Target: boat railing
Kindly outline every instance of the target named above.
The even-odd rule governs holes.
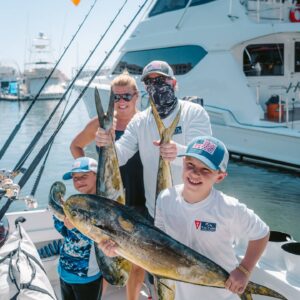
[[[245,0],[243,3],[246,8],[249,17],[254,21],[258,23],[265,22],[272,22],[276,21],[281,22],[290,22],[289,17],[290,10],[295,7],[294,1],[290,0],[284,1],[286,0]]]
[[[290,82],[288,86],[284,85],[265,85],[261,82],[254,84],[248,85],[255,90],[256,98],[256,104],[261,105],[265,113],[265,120],[272,121],[280,123],[285,123],[287,127],[293,127],[293,122],[299,120],[300,120],[300,80],[296,83]],[[277,97],[279,103],[270,103],[275,105],[276,113],[272,115],[268,115],[270,107],[268,107],[268,103],[265,107],[265,104],[269,101],[265,101],[262,105],[262,99],[266,98],[265,95],[266,91],[270,97]],[[299,93],[298,98],[296,101],[297,96],[297,92]]]

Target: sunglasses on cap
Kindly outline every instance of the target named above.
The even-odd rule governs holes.
[[[168,81],[172,79],[169,78],[164,76],[158,76],[160,77],[150,78],[149,77],[144,79],[145,86],[146,85],[160,85],[164,84]]]
[[[127,93],[123,94],[114,94],[114,102],[117,102],[121,100],[122,99],[126,101],[127,102],[131,101],[132,99],[136,93],[133,94]]]

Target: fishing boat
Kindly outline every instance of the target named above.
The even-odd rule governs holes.
[[[30,99],[34,99],[37,94],[53,69],[54,63],[52,56],[51,40],[44,33],[40,32],[37,38],[34,38],[31,45],[29,62],[25,64],[24,72],[23,76],[24,76],[25,91],[24,92],[26,97]],[[55,69],[53,73],[49,79],[46,85],[43,89],[38,98],[40,100],[60,100],[66,89],[66,85],[67,77],[59,69]]]
[[[84,100],[91,118],[96,115],[93,100],[94,86],[98,88],[102,97],[108,99],[109,84],[112,78],[126,69],[137,78],[141,96],[140,109],[144,109],[149,105],[147,94],[139,79],[144,66],[152,60],[165,60],[170,64],[174,71],[179,87],[177,93],[178,97],[195,96],[201,98],[210,117],[214,136],[224,141],[233,157],[254,159],[289,167],[300,168],[300,46],[299,17],[300,5],[294,0],[281,1],[269,0],[183,0],[179,1],[167,0],[159,0],[153,2],[136,28],[125,42],[118,57],[114,62],[110,72],[107,76],[97,76],[85,93]],[[88,79],[77,82],[77,88],[82,90],[86,86]]]

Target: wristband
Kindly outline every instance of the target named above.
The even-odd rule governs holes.
[[[237,266],[237,269],[241,271],[242,273],[248,277],[250,276],[250,272],[242,265],[241,264]]]

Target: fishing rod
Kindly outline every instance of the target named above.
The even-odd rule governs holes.
[[[90,59],[95,52],[102,41],[119,15],[123,9],[128,0],[125,0],[123,4],[120,8],[115,16],[107,28],[104,33],[96,44],[94,48],[90,53],[88,57],[80,69],[71,82],[61,98],[48,118],[42,127],[36,134],[31,142],[14,168],[13,171],[16,174],[18,174],[25,162],[28,157],[32,152],[35,146],[41,137],[47,126],[48,125],[55,114],[57,110],[63,101],[67,94],[73,86],[75,82]]]
[[[37,202],[35,198],[35,194],[39,184],[45,168],[45,166],[52,148],[54,141],[55,140],[53,140],[48,149],[43,162],[39,170],[31,191],[29,195],[25,197],[25,202],[27,206],[28,207],[32,208],[36,208],[37,206]],[[65,113],[67,107],[71,98],[71,92],[70,94],[67,101],[63,111],[60,118],[59,122],[61,121]]]
[[[69,116],[89,86],[103,66],[127,31],[131,25],[140,13],[148,1],[149,0],[145,0],[144,2],[132,19],[130,23],[126,26],[119,38],[104,59],[87,84],[73,104],[65,116],[59,124],[54,132],[50,137],[48,141],[40,150],[29,166],[24,173],[20,180],[18,184],[14,184],[11,179],[12,188],[11,186],[10,190],[10,194],[14,193],[12,197],[10,197],[1,192],[0,199],[4,196],[8,198],[6,203],[3,206],[0,211],[0,221],[9,208],[12,202],[17,199],[17,196],[20,190],[26,183],[36,168],[54,140],[57,134],[66,121]],[[11,177],[13,173],[9,172],[9,174],[5,174],[5,178]]]
[[[78,33],[88,17],[93,9],[95,5],[98,0],[95,0],[86,16],[84,18],[77,30],[71,39],[68,45],[63,52],[46,79],[38,92],[35,96],[31,103],[22,117],[11,133],[0,151],[0,161],[3,156],[19,130],[20,129],[23,122],[37,100],[41,93],[44,88],[50,79],[55,70],[72,43]]]
[[[102,62],[92,76],[71,107],[63,119],[58,125],[55,131],[50,137],[48,141],[41,149],[33,160],[30,165],[26,170],[18,183],[21,189],[25,185],[31,175],[39,163],[57,134],[81,98],[91,83],[97,75],[110,56],[131,25],[140,13],[148,1],[149,0],[145,0],[143,4],[142,4],[137,12],[121,34],[119,38],[115,43]],[[1,220],[1,214],[0,217]]]

